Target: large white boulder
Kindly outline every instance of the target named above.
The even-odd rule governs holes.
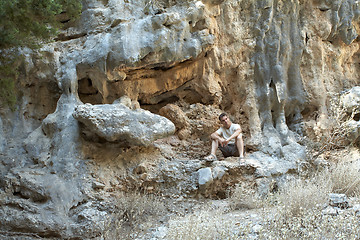
[[[122,104],[108,104],[98,105],[84,104],[76,107],[73,115],[75,119],[84,124],[87,129],[92,133],[93,133],[109,142],[119,142],[129,146],[147,146],[156,140],[174,134],[175,130],[175,126],[171,121],[164,117],[154,114],[149,111],[141,109],[132,110]]]

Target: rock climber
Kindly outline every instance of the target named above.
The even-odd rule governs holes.
[[[217,149],[219,148],[224,156],[225,157],[235,156],[239,158],[240,163],[243,164],[244,162],[244,146],[242,136],[242,130],[239,124],[232,123],[226,113],[222,113],[219,117],[222,126],[210,136],[212,140],[211,154],[204,159],[207,161],[213,161],[217,160],[216,153]]]

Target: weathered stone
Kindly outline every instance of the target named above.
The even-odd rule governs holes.
[[[327,206],[326,208],[322,210],[322,214],[324,215],[337,216],[338,214],[338,209],[334,207],[330,206]]]
[[[355,40],[358,35],[357,34],[356,27],[351,23],[356,19],[358,19],[360,14],[359,10],[357,6],[358,2],[354,1],[339,2],[335,1],[325,1],[326,3],[330,5],[331,10],[332,14],[336,14],[338,16],[332,18],[332,27],[331,32],[328,38],[330,40],[334,40],[337,38],[341,39],[345,44],[351,44]],[[326,8],[322,10],[330,10],[326,6]],[[347,14],[352,11],[354,14]],[[324,3],[324,1],[319,2]]]
[[[85,125],[92,132],[110,142],[120,142],[125,145],[136,146],[147,146],[154,142],[157,139],[167,137],[175,132],[175,127],[173,123],[164,117],[153,114],[148,111],[140,109],[132,110],[122,104],[104,105],[94,105],[87,104],[76,107],[73,115],[77,120]]]
[[[222,112],[220,109],[213,106],[204,105],[199,103],[195,104],[191,104],[185,112],[187,117],[188,117],[191,129],[191,136],[194,138],[199,138],[204,140],[208,140],[210,135],[220,127],[218,117]]]
[[[105,224],[104,219],[105,221],[105,217],[107,214],[106,212],[95,209],[90,205],[92,204],[88,204],[87,203],[88,207],[81,211],[77,216],[79,220],[87,220],[87,221],[97,225],[99,224],[99,221],[103,221],[103,224]]]
[[[338,106],[344,108],[346,112],[343,117],[352,117],[352,119],[348,120],[344,125],[344,127],[347,133],[346,137],[349,142],[353,142],[353,143],[357,141],[360,135],[360,123],[359,119],[360,109],[360,87],[356,86],[355,86],[341,95],[340,98],[340,102],[341,106]]]
[[[253,234],[254,233],[260,233],[263,228],[263,226],[259,224],[257,224],[253,226],[251,230]]]
[[[10,193],[7,198],[0,198],[0,220],[2,223],[2,230],[38,233],[43,235],[60,236],[67,236],[66,232],[70,230],[69,225],[72,221],[68,214],[70,209],[75,206],[82,200],[81,193],[75,183],[62,179],[56,175],[50,174],[44,170],[24,168],[20,169],[14,169],[2,179],[6,193]]]
[[[285,174],[289,172],[297,172],[298,170],[297,165],[294,161],[290,161],[272,156],[272,157],[263,153],[259,152],[254,152],[256,153],[249,154],[247,155],[246,160],[246,161],[251,169],[250,170],[255,172],[256,177],[268,177],[281,175]]]
[[[131,109],[135,110],[140,108],[140,106],[139,102],[135,100],[131,100],[128,96],[125,95],[118,99],[113,102],[113,104],[122,104],[127,107]]]
[[[214,180],[218,179],[222,179],[222,178],[226,173],[226,172],[228,169],[222,166],[217,166],[213,168],[212,171],[212,176]]]
[[[346,136],[350,142],[354,142],[357,141],[360,135],[360,121],[350,120],[344,124],[344,128],[346,128],[347,134]]]
[[[209,186],[212,183],[213,179],[212,175],[212,171],[211,168],[203,168],[198,170],[198,179],[199,189],[202,191],[204,191],[208,185]]]
[[[92,182],[92,188],[96,190],[100,189],[104,189],[105,188],[105,184],[102,183],[97,181],[93,181],[95,182]]]
[[[123,96],[120,98],[114,101],[113,104],[121,104],[129,108],[133,107],[132,106],[132,101],[129,97],[125,95],[126,96]]]
[[[138,166],[134,168],[133,172],[136,174],[142,174],[147,172],[148,171],[147,167],[143,164],[139,164]]]
[[[160,115],[161,115],[167,118],[173,122],[178,130],[180,130],[184,128],[188,128],[190,126],[188,117],[185,114],[181,109],[179,106],[172,104],[167,104],[166,106],[162,107],[159,111]]]
[[[350,205],[347,196],[344,194],[340,194],[330,193],[329,196],[329,205],[334,207],[345,208],[349,208]]]
[[[356,215],[356,216],[360,216],[360,204],[355,204],[352,209],[354,211]]]
[[[356,86],[354,87],[342,94],[340,98],[342,106],[346,109],[348,113],[355,113],[360,111],[360,87],[358,86]]]
[[[180,140],[186,140],[190,138],[191,136],[191,131],[188,129],[182,129],[178,131],[177,134]]]
[[[226,110],[243,129],[247,148],[253,152],[247,153],[246,166],[240,166],[235,158],[214,162],[204,179],[206,197],[225,196],[223,192],[245,176],[250,179],[258,178],[264,193],[271,191],[272,179],[296,173],[304,155],[304,148],[299,145],[297,134],[308,136],[312,141],[328,130],[328,111],[329,95],[359,85],[359,45],[356,31],[359,27],[359,13],[358,2],[354,0],[342,1],[283,1],[267,0],[261,1],[215,0],[193,1],[100,1],[88,0],[83,2],[81,21],[65,23],[57,40],[38,50],[23,49],[24,62],[19,63],[18,102],[14,113],[1,108],[0,147],[0,202],[1,232],[20,231],[32,233],[51,238],[79,238],[90,239],[101,235],[102,218],[107,216],[97,206],[109,197],[92,189],[93,179],[101,179],[122,191],[137,188],[163,192],[165,196],[178,195],[195,196],[199,190],[199,170],[204,167],[199,158],[211,146],[196,142],[181,141],[158,148],[120,148],[118,144],[104,142],[105,137],[96,134],[106,135],[112,141],[119,123],[112,118],[118,117],[118,112],[98,119],[107,119],[111,124],[99,123],[103,128],[97,132],[92,128],[86,127],[82,129],[98,139],[96,143],[81,140],[78,121],[73,118],[74,107],[83,103],[101,104],[112,103],[121,96],[127,95],[132,101],[125,104],[134,110],[140,108],[140,104],[155,112],[162,106],[180,100],[191,106],[182,108],[190,125],[178,132],[179,138],[186,140],[192,138],[207,141],[209,134],[217,128],[217,111]],[[145,174],[141,168],[134,171],[141,161],[155,163],[154,168],[147,168]],[[39,174],[18,173],[26,166]],[[147,145],[150,141],[141,142],[138,135],[133,141],[137,145]],[[84,203],[87,199],[94,199],[94,203]],[[117,134],[114,141],[123,141]],[[351,126],[358,129],[355,119]],[[359,136],[356,131],[352,139]],[[359,107],[355,100],[353,107]]]

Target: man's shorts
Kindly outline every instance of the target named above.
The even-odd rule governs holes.
[[[232,156],[239,157],[239,153],[237,148],[235,144],[226,144],[228,145],[221,147],[223,146],[219,145],[219,148],[224,156],[224,157],[228,157]]]

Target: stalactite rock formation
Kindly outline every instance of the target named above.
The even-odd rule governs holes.
[[[359,84],[359,2],[354,0],[204,0],[200,1],[170,0],[84,0],[81,18],[77,21],[64,23],[59,35],[50,43],[37,50],[23,49],[24,60],[19,66],[17,106],[15,111],[0,109],[0,235],[11,232],[36,234],[36,236],[58,238],[94,238],[100,236],[106,226],[106,220],[111,211],[113,192],[126,191],[160,192],[165,196],[225,198],[227,190],[240,181],[254,181],[263,193],[269,190],[269,178],[281,182],[290,174],[295,174],[307,159],[303,136],[313,140],[329,131],[329,100],[331,96],[346,91]],[[245,144],[247,165],[240,167],[236,158],[220,159],[209,166],[201,160],[210,151],[209,136],[219,125],[216,117],[223,111],[228,113],[232,120],[242,125]],[[135,127],[119,117],[121,112],[127,110],[126,120],[140,121],[137,137],[130,139],[129,135],[117,135],[117,130]],[[359,128],[354,126],[355,139]],[[108,129],[120,127],[109,134]]]

